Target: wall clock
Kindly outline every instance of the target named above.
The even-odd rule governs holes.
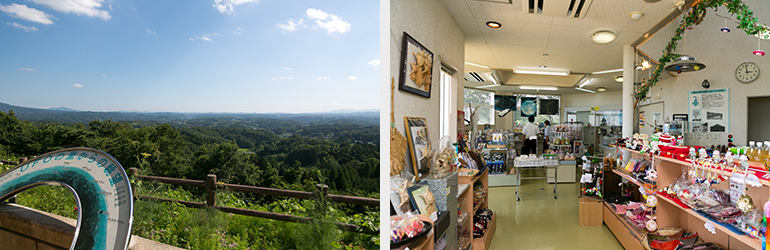
[[[744,62],[737,67],[735,73],[736,79],[744,83],[748,83],[752,82],[758,78],[760,71],[759,67],[754,63],[752,62]]]

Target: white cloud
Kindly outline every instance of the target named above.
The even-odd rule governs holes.
[[[152,29],[148,29],[145,31],[149,34],[151,34],[155,35],[156,33],[157,32],[150,30]]]
[[[357,80],[358,78],[354,76],[348,76],[347,79],[352,80]]]
[[[290,32],[295,31],[300,27],[306,27],[303,23],[304,19],[294,20],[293,18],[289,18],[289,19],[284,22],[286,23],[280,23],[276,25],[277,27],[281,28],[282,32],[286,33]]]
[[[104,74],[101,74],[101,76],[106,77],[108,77]]]
[[[234,12],[234,7],[238,5],[245,4],[245,3],[258,2],[257,0],[214,0],[215,4],[214,2],[213,8],[214,6],[220,13],[227,14],[233,14]]]
[[[320,10],[310,8],[305,12],[310,19],[314,19],[316,24],[315,23],[314,27],[323,29],[327,31],[327,34],[331,34],[336,32],[342,34],[350,30],[350,23],[343,21],[342,22],[342,18],[335,15],[326,13]]]
[[[293,70],[291,68],[287,67],[282,67],[287,70]]]
[[[25,5],[21,5],[14,3],[10,5],[4,5],[0,4],[0,10],[8,14],[9,16],[26,20],[43,24],[53,24],[52,18],[55,19],[55,17],[42,11],[32,8],[30,8]]]
[[[199,40],[208,42],[206,41],[212,41],[212,39],[206,36],[198,37],[197,36],[194,38],[189,38],[190,41],[194,41]]]
[[[373,66],[378,66],[380,63],[380,61],[375,59],[376,60],[373,60],[367,63],[370,65]]]
[[[329,77],[319,77],[315,80],[328,80],[331,78]]]
[[[72,85],[72,86],[76,88],[81,88],[85,86],[82,85],[77,83]]]
[[[12,22],[7,22],[5,23],[16,28],[24,30],[26,32],[34,31],[38,31],[38,29],[36,27],[32,26],[30,27],[19,24],[15,22],[11,23]]]
[[[34,68],[18,68],[21,70],[29,71],[33,72],[37,72],[38,71]]]
[[[238,28],[234,29],[233,34],[238,35],[242,34],[241,33],[241,29],[240,27],[236,27]]]
[[[329,15],[329,14],[324,12],[320,10],[309,8],[306,12],[307,16],[312,19],[316,19],[321,20],[325,19],[330,16]]]
[[[102,19],[107,20],[111,19],[110,13],[105,10],[101,10],[103,0],[69,0],[65,1],[57,0],[28,0],[38,4],[42,4],[64,13],[73,13],[79,15],[85,15],[91,17],[97,17]]]
[[[293,79],[293,76],[290,76],[286,77],[274,77],[270,80],[286,80]]]

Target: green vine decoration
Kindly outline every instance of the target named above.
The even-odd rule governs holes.
[[[651,76],[642,85],[639,91],[635,95],[634,109],[638,106],[639,102],[647,98],[650,88],[657,83],[666,64],[681,56],[680,54],[673,53],[676,49],[677,41],[682,40],[682,35],[687,28],[701,23],[706,15],[706,8],[713,8],[715,12],[719,6],[725,6],[731,14],[736,15],[738,23],[737,28],[743,30],[749,35],[755,35],[761,32],[764,39],[770,38],[770,30],[766,24],[757,23],[758,18],[753,17],[753,12],[740,0],[707,0],[703,1],[696,1],[693,5],[688,15],[683,18],[674,35],[666,46],[655,70]]]

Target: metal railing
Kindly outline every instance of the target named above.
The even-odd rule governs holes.
[[[318,193],[250,186],[220,183],[216,183],[217,176],[209,173],[206,180],[192,180],[163,177],[138,175],[138,169],[134,168],[130,168],[128,174],[139,180],[148,181],[156,181],[171,184],[206,188],[206,203],[176,200],[146,196],[137,196],[138,198],[162,202],[176,202],[187,207],[196,208],[212,207],[220,211],[230,213],[281,221],[294,222],[308,222],[312,218],[263,211],[221,206],[216,205],[216,197],[215,193],[216,189],[229,189],[235,191],[266,195],[295,198],[300,199],[312,199],[319,198],[318,200],[324,202],[319,207],[319,212],[325,212],[326,204],[327,200],[333,202],[369,206],[379,206],[379,199],[328,194],[328,185],[317,184]],[[336,222],[334,224],[344,230],[371,235],[379,235],[379,229],[372,230],[367,228],[352,224]],[[324,197],[318,197],[320,195]]]

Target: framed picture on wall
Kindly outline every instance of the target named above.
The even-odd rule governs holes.
[[[431,147],[428,135],[426,118],[417,117],[404,117],[406,134],[410,156],[415,176],[417,180],[421,179],[429,173],[429,164],[431,151]]]
[[[399,90],[405,91],[425,97],[430,98],[433,64],[433,53],[426,48],[405,32],[404,31],[403,37],[402,54],[401,59],[399,83]]]

